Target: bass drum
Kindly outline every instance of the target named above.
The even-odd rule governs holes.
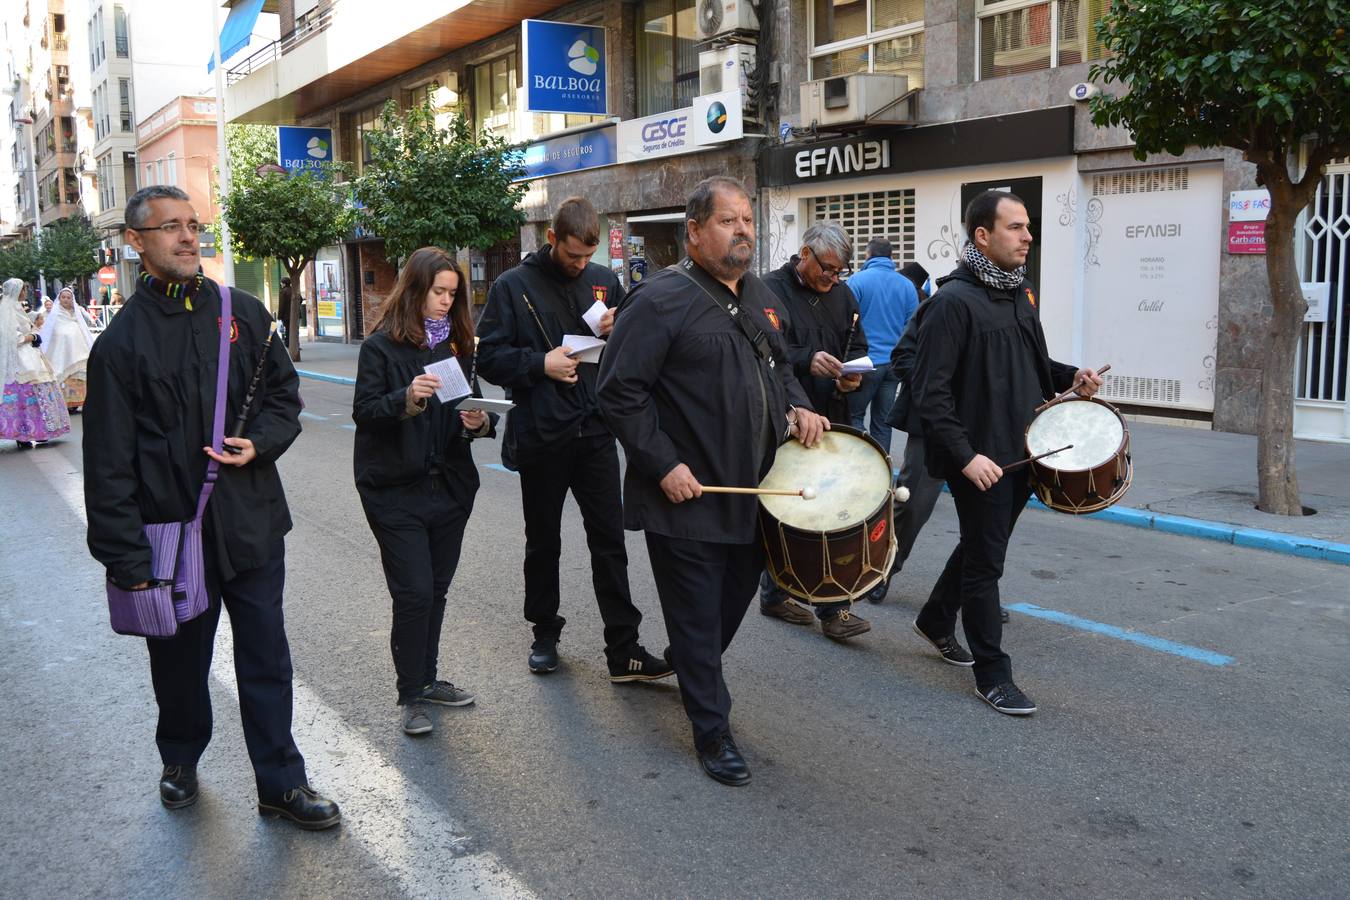
[[[893,519],[892,471],[889,458],[874,440],[851,427],[833,425],[816,447],[808,449],[795,440],[780,446],[774,464],[759,486],[769,489],[799,490],[807,486],[815,489],[816,497],[760,495],[761,535],[766,554],[766,568],[775,583],[793,596],[810,603],[851,602],[882,582],[896,555]]]
[[[1119,501],[1131,484],[1132,476],[1128,426],[1114,405],[1095,398],[1073,398],[1052,405],[1036,416],[1028,427],[1025,440],[1028,454],[1033,456],[1072,444],[1072,448],[1031,463],[1030,481],[1037,497],[1049,508],[1071,514],[1085,514],[1102,510]]]

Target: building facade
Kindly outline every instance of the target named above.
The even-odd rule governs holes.
[[[382,104],[425,102],[523,143],[530,176],[521,240],[469,258],[475,295],[481,297],[495,274],[541,243],[551,207],[567,195],[586,195],[602,213],[605,238],[596,259],[634,278],[677,259],[683,239],[682,206],[690,187],[710,173],[741,177],[756,196],[763,270],[788,259],[811,221],[835,219],[852,234],[857,263],[869,238],[883,235],[937,278],[952,269],[964,238],[960,215],[968,199],[983,188],[1011,188],[1028,203],[1037,242],[1030,267],[1053,354],[1088,366],[1113,365],[1103,395],[1135,411],[1245,432],[1254,431],[1266,286],[1263,258],[1228,240],[1230,193],[1255,189],[1254,170],[1235,152],[1215,148],[1135,161],[1127,132],[1093,127],[1088,109],[1090,66],[1103,55],[1092,29],[1107,0],[765,0],[754,7],[741,0],[595,0],[573,3],[467,3],[450,12],[389,7],[366,0],[320,3],[280,3],[282,41],[232,70],[226,110],[231,119],[330,127],[341,159],[363,166],[364,135],[377,127]],[[1344,167],[1331,172],[1299,242],[1307,280],[1326,287],[1325,322],[1310,322],[1298,368],[1298,434],[1350,441],[1350,413],[1345,402],[1346,338]],[[535,113],[523,18],[604,27],[605,102],[600,117]],[[362,318],[393,281],[376,239],[366,236],[330,253],[345,274],[348,334],[360,336]],[[734,110],[734,137],[697,134],[713,99]]]

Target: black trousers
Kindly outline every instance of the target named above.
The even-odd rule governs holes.
[[[260,797],[274,799],[306,781],[304,761],[292,737],[292,666],[281,607],[285,575],[283,541],[278,539],[266,564],[222,582],[208,550],[206,575],[211,604],[205,614],[180,625],[178,635],[169,639],[147,639],[153,688],[159,711],[156,740],[163,764],[195,766],[211,739],[213,722],[208,682],[214,643],[222,605],[228,610],[234,645],[234,661],[243,730]]]
[[[610,659],[623,657],[637,646],[641,614],[632,601],[628,579],[617,449],[611,434],[577,438],[560,447],[546,462],[519,467],[526,538],[524,566],[524,618],[532,624],[535,640],[557,641],[567,619],[560,615],[559,563],[561,552],[561,525],[564,502],[570,489],[580,509],[590,554],[594,593],[604,625],[605,652]]]
[[[1011,678],[1011,661],[1001,647],[1002,626],[999,608],[999,581],[1003,572],[1007,546],[1016,522],[1029,498],[1028,471],[1024,468],[1001,479],[992,489],[982,492],[960,472],[947,479],[959,518],[960,539],[916,621],[924,633],[937,637],[952,635],[959,612],[970,649],[975,659],[974,672],[978,688],[985,690]]]
[[[899,483],[909,489],[910,497],[897,514],[895,524],[897,547],[896,560],[891,574],[900,571],[911,552],[918,535],[931,516],[941,492],[943,480],[930,475],[926,469],[923,437],[916,435],[907,435],[899,476]]]
[[[382,565],[393,605],[390,645],[394,664],[399,705],[415,699],[436,680],[440,637],[449,588],[460,557],[463,535],[471,511],[449,496],[443,474],[431,474],[415,484],[384,489],[364,489],[361,495],[366,517],[380,549]]]
[[[755,593],[765,557],[760,543],[724,544],[681,539],[649,533],[645,534],[651,565],[661,604],[682,699],[692,727],[695,746],[701,748],[728,731],[731,699],[722,674],[722,656],[733,638]]]

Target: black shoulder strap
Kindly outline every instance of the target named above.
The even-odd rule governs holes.
[[[707,272],[687,257],[667,268],[678,272],[701,289],[703,293],[711,302],[730,316],[750,343],[758,356],[772,369],[775,364],[768,338],[750,319],[736,299],[720,300],[719,295],[723,292],[715,291],[718,286]]]

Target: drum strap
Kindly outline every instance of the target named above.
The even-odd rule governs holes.
[[[751,320],[735,297],[719,301],[718,296],[726,291],[715,291],[721,285],[714,282],[710,288],[709,282],[713,281],[709,274],[687,257],[668,268],[678,272],[701,289],[707,298],[730,316],[744,335],[750,342],[756,353],[772,370],[776,366],[768,338]]]

